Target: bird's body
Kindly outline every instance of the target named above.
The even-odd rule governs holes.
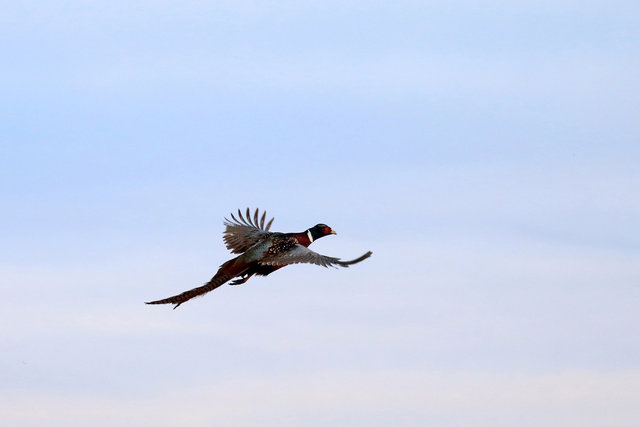
[[[214,277],[204,285],[165,299],[150,302],[146,304],[175,304],[175,308],[192,298],[202,295],[237,277],[230,285],[238,285],[244,283],[253,275],[260,275],[265,276],[289,264],[302,263],[311,263],[320,265],[325,267],[338,265],[344,267],[357,263],[369,257],[372,253],[368,252],[356,259],[349,261],[342,261],[338,258],[321,255],[308,249],[309,245],[319,238],[332,234],[336,234],[331,228],[324,224],[319,224],[302,232],[296,233],[289,233],[269,232],[273,218],[265,225],[265,212],[259,220],[257,208],[252,219],[247,207],[246,219],[238,209],[238,219],[231,213],[232,221],[226,220],[225,225],[224,240],[228,249],[239,255],[221,265]]]

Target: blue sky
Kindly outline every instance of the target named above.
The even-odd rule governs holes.
[[[640,9],[635,2],[495,1],[431,2],[112,1],[99,4],[78,1],[6,4],[0,17],[0,97],[1,291],[0,412],[10,425],[406,425],[473,426],[519,425],[632,426],[640,415],[640,289],[640,198],[640,125]],[[323,221],[339,232],[312,245],[320,253],[349,259],[371,249],[375,256],[360,265],[337,271],[299,264],[236,287],[225,287],[173,310],[141,304],[201,285],[230,257],[221,240],[223,216],[245,206],[260,207],[276,217],[273,230],[297,232]]]

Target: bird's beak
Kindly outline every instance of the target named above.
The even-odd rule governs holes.
[[[330,234],[337,235],[337,233],[332,229],[330,232]]]

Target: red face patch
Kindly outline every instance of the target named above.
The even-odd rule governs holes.
[[[325,227],[323,227],[322,231],[324,235],[327,235],[331,233],[331,228],[327,226]]]

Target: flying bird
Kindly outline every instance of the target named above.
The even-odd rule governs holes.
[[[174,309],[192,298],[203,295],[235,278],[229,285],[239,285],[245,282],[254,275],[265,276],[289,264],[304,263],[316,264],[324,267],[335,266],[348,267],[364,260],[372,255],[371,250],[357,258],[350,261],[343,261],[338,258],[321,255],[307,248],[314,240],[337,233],[325,224],[318,224],[302,232],[294,233],[269,232],[274,219],[269,220],[265,227],[266,211],[259,220],[259,210],[256,209],[252,218],[248,207],[245,215],[238,209],[238,218],[231,214],[232,220],[225,218],[223,239],[227,247],[232,253],[240,255],[222,264],[215,275],[204,285],[167,298],[145,303],[148,304],[175,304]]]

